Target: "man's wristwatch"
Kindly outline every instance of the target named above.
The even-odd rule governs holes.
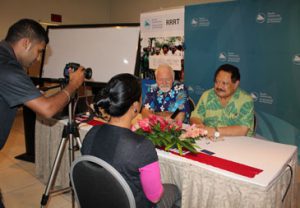
[[[215,127],[214,138],[217,139],[220,137],[220,132],[219,132],[217,127]]]

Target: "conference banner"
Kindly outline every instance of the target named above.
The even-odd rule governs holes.
[[[257,124],[257,134],[267,139],[282,143],[300,146],[300,81],[300,29],[299,25],[300,19],[300,0],[271,0],[267,1],[261,0],[241,0],[235,1],[187,6],[185,10],[185,82],[189,87],[189,93],[196,103],[203,92],[208,89],[213,87],[213,78],[215,70],[222,64],[229,63],[237,66],[241,73],[241,88],[250,93],[254,99]]]
[[[184,49],[183,45],[184,41],[184,7],[182,7],[173,9],[156,11],[152,12],[142,13],[140,17],[141,37],[141,73],[146,72],[150,69],[156,69],[160,64],[164,63],[168,64],[176,71],[181,71],[183,64]]]

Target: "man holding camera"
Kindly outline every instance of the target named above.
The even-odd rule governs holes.
[[[4,121],[0,127],[0,149],[2,149],[6,141],[13,123],[18,107],[23,104],[29,108],[42,116],[49,118],[51,117],[61,110],[70,100],[71,94],[75,92],[82,84],[84,80],[84,70],[81,66],[75,72],[69,71],[70,76],[68,85],[61,91],[49,97],[44,96],[34,85],[24,69],[28,68],[37,60],[44,50],[49,40],[46,32],[42,26],[34,20],[26,19],[21,19],[10,27],[5,40],[0,42],[0,118]],[[0,208],[4,207],[0,198]]]

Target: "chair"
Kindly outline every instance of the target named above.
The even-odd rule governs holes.
[[[154,79],[142,79],[142,85],[141,83],[142,87],[142,100],[144,100],[146,95],[150,90],[153,85],[157,83],[156,82]]]
[[[188,97],[188,100],[190,108],[190,112],[194,111],[196,105],[195,104],[192,98],[190,97]]]
[[[86,155],[78,158],[74,161],[72,163],[70,172],[71,184],[73,188],[77,202],[81,208],[135,208],[136,206],[134,197],[132,191],[127,183],[117,170],[109,164],[101,159],[90,155]]]
[[[253,126],[254,136],[256,134],[257,126],[257,120],[255,112],[254,114],[254,125],[253,123],[254,128]]]

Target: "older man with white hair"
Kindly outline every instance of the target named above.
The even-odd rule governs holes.
[[[142,114],[143,117],[147,117],[152,114],[158,115],[167,118],[171,118],[182,121],[185,123],[189,123],[190,109],[188,98],[188,93],[183,83],[175,81],[175,75],[173,70],[170,66],[166,64],[162,64],[157,68],[155,72],[156,84],[150,87],[149,91],[147,92],[143,101],[143,105]]]

